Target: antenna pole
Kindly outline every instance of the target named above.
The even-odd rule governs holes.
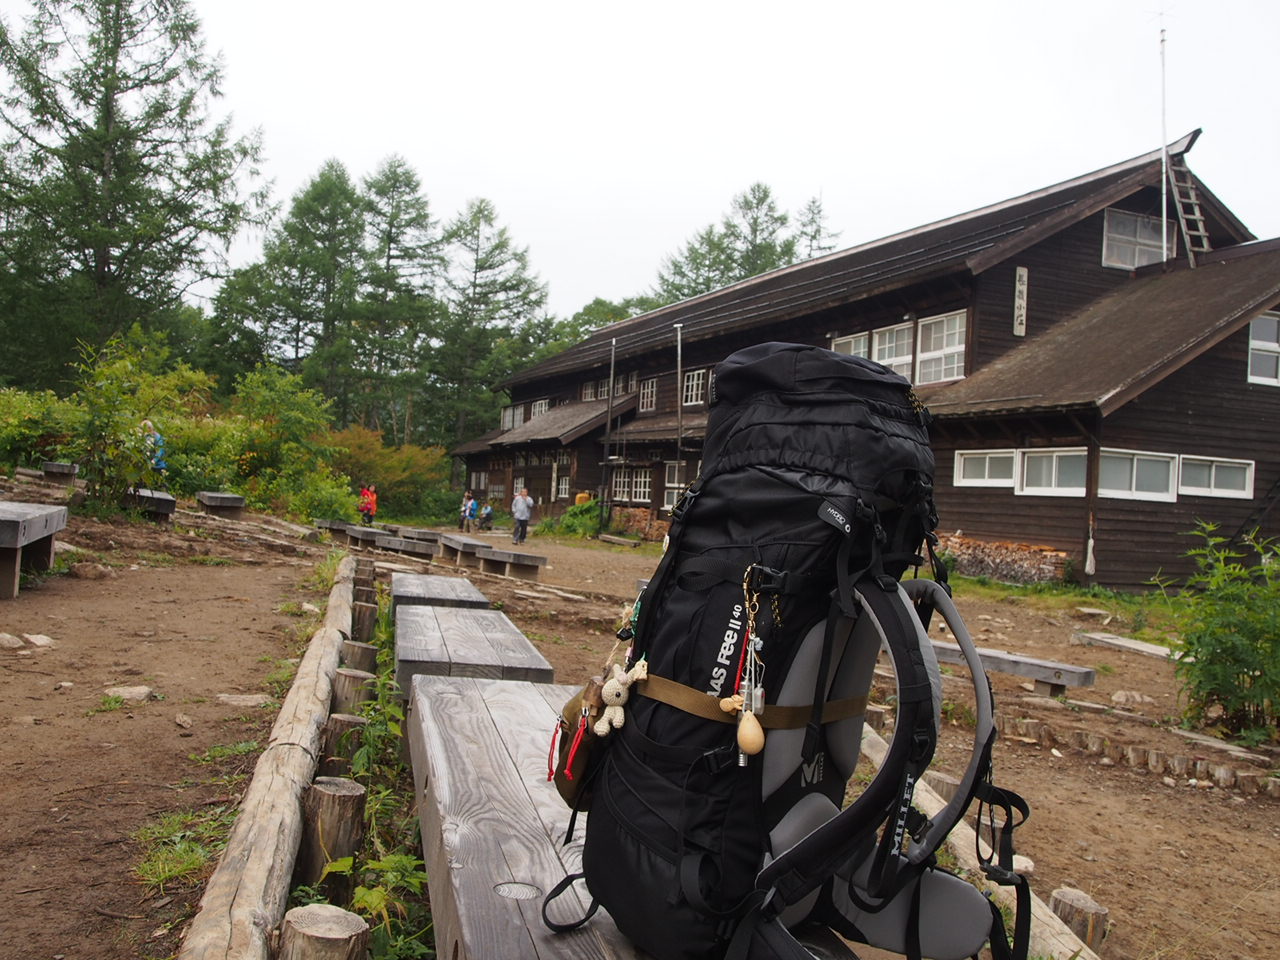
[[[1162,261],[1168,261],[1168,182],[1169,178],[1168,163],[1168,145],[1166,107],[1166,75],[1165,64],[1166,32],[1163,26],[1160,31],[1161,102],[1161,207]]]
[[[675,393],[677,404],[677,442],[676,446],[677,468],[677,484],[683,486],[684,477],[683,442],[683,375],[682,352],[682,323],[674,323],[676,338],[676,388]]]

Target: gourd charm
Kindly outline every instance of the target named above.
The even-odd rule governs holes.
[[[737,743],[741,752],[747,755],[756,755],[763,749],[765,738],[763,729],[754,712],[744,709],[739,716],[737,735]]]

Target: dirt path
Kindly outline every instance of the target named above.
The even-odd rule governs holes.
[[[225,807],[237,799],[251,757],[209,765],[190,758],[263,738],[273,712],[219,702],[217,694],[264,692],[279,661],[293,653],[304,618],[287,615],[312,598],[298,586],[326,550],[281,537],[277,545],[216,524],[182,525],[177,532],[76,520],[63,537],[115,573],[108,579],[52,578],[0,606],[0,633],[48,635],[53,647],[1,652],[0,721],[7,735],[0,746],[0,767],[9,772],[1,792],[0,855],[9,868],[0,875],[0,959],[120,960],[172,955],[198,892],[180,889],[151,893],[130,874],[139,852],[132,834],[163,811]],[[1113,742],[1205,754],[1159,728],[1027,697],[1017,678],[994,676],[1001,711],[1040,720],[1060,736],[1053,745],[1008,735],[996,747],[997,780],[1022,792],[1034,806],[1019,847],[1037,863],[1033,886],[1043,898],[1063,882],[1084,889],[1110,909],[1115,928],[1104,955],[1111,960],[1280,957],[1280,802],[1227,789],[1164,785],[1161,775],[1105,762],[1071,745],[1071,729],[1093,730]],[[561,546],[534,537],[525,548],[550,557],[544,580],[562,591],[476,574],[476,583],[515,620],[551,660],[562,683],[593,673],[614,642],[614,622],[657,559],[625,548]],[[1090,623],[1009,604],[974,603],[960,598],[961,608],[982,644],[1099,668],[1098,685],[1071,695],[1108,707],[1118,691],[1133,690],[1151,699],[1126,708],[1157,720],[1177,713],[1176,688],[1167,664],[1097,647],[1072,646],[1072,634]],[[948,690],[956,720],[940,752],[943,764],[958,774],[966,743],[964,682],[954,680]],[[103,689],[116,684],[147,684],[163,699],[103,712]]]

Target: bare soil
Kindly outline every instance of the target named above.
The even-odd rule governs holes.
[[[5,769],[0,844],[1,960],[62,957],[101,960],[172,956],[200,893],[194,888],[149,889],[132,874],[141,850],[133,833],[162,813],[235,804],[253,756],[200,763],[210,749],[263,739],[274,711],[222,703],[217,694],[270,692],[268,677],[311,631],[299,604],[321,598],[302,583],[329,548],[302,542],[282,526],[276,532],[180,514],[174,527],[74,519],[59,539],[83,550],[86,561],[109,571],[101,580],[62,575],[24,585],[18,599],[0,605],[0,632],[49,636],[54,646],[0,652],[1,769]],[[1035,860],[1034,890],[1045,900],[1059,884],[1080,887],[1109,909],[1114,926],[1102,955],[1114,959],[1280,957],[1280,801],[1231,789],[1164,785],[1163,776],[1087,754],[1072,743],[1077,728],[1103,735],[1108,741],[1227,763],[1229,756],[1191,743],[1159,726],[1030,697],[1018,678],[995,674],[992,678],[1003,714],[1042,720],[1052,735],[1002,737],[995,754],[997,782],[1023,793],[1034,816],[1020,832],[1020,851]],[[597,671],[614,643],[614,627],[639,578],[649,576],[657,558],[624,547],[560,545],[535,536],[524,549],[549,556],[541,585],[470,574],[549,657],[561,682],[574,682]],[[1151,699],[1123,707],[1156,723],[1179,713],[1175,677],[1167,662],[1071,642],[1078,629],[1098,629],[1098,622],[1020,604],[969,601],[961,595],[958,604],[982,645],[1099,668],[1097,686],[1069,694],[1111,708],[1113,693],[1131,690]],[[939,752],[941,766],[959,774],[966,753],[965,684],[957,679],[947,687],[954,721]],[[140,684],[150,685],[161,699],[103,711],[104,688]],[[57,488],[23,483],[0,493],[7,498],[57,502]],[[414,568],[399,556],[378,559]]]

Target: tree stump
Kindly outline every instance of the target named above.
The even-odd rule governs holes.
[[[377,617],[377,603],[355,602],[353,606],[352,627],[351,635],[353,640],[367,644],[373,635]]]
[[[305,794],[303,802],[304,820],[294,879],[296,883],[311,885],[321,881],[326,864],[355,854],[360,848],[363,837],[363,815],[366,789],[354,780],[332,777],[318,777]],[[329,900],[339,903],[349,903],[355,876],[348,874],[331,874],[320,884]]]
[[[372,674],[377,673],[377,658],[378,648],[374,645],[354,639],[344,641],[341,653],[344,666]]]
[[[368,722],[365,718],[349,714],[335,713],[329,716],[324,726],[321,741],[321,755],[317,772],[317,776],[332,777],[345,776],[350,773],[351,759],[362,742],[362,729]]]
[[[314,904],[290,909],[284,916],[277,960],[364,960],[368,951],[369,928],[367,922],[355,914],[328,904]]]
[[[1101,906],[1083,891],[1069,887],[1060,887],[1051,894],[1049,905],[1053,912],[1091,949],[1098,951],[1109,929],[1109,910]]]
[[[357,713],[360,704],[373,697],[372,685],[376,678],[373,673],[340,666],[335,672],[333,684],[333,694],[331,713]]]

